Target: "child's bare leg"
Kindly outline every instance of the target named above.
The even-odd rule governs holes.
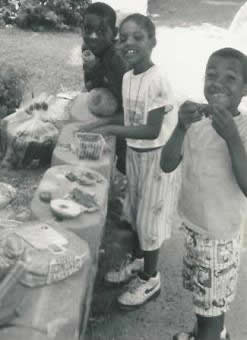
[[[224,325],[224,314],[223,314],[219,316],[210,317],[206,317],[198,315],[196,315],[197,319],[197,323],[198,327],[197,331],[196,340],[220,340],[220,335],[223,329]]]

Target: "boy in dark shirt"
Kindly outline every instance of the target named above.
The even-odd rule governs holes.
[[[83,63],[85,85],[88,91],[97,87],[103,87],[109,89],[117,99],[120,113],[106,120],[108,124],[118,123],[123,121],[122,106],[122,79],[124,74],[127,70],[127,66],[119,54],[115,46],[116,41],[115,40],[117,34],[116,19],[116,12],[108,5],[100,2],[96,2],[88,7],[85,12],[82,33],[84,43],[82,47],[82,53],[88,53],[89,59]],[[116,152],[118,157],[117,167],[121,172],[125,173],[125,141],[122,139],[117,139],[117,148]]]

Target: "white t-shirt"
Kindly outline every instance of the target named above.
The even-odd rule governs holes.
[[[127,139],[127,145],[136,148],[153,148],[163,146],[169,137],[176,123],[177,116],[174,102],[170,87],[167,81],[162,77],[158,67],[154,65],[145,72],[135,75],[132,70],[124,74],[122,89],[124,113],[124,120],[125,126],[135,126],[146,125],[148,117],[148,113],[152,110],[163,107],[166,105],[173,105],[174,109],[170,113],[166,114],[158,137],[153,140]]]
[[[189,227],[196,231],[206,234],[215,239],[229,239],[239,231],[242,223],[246,214],[246,198],[239,187],[232,170],[232,164],[230,156],[225,140],[219,136],[211,124],[211,120],[207,118],[196,123],[192,124],[186,134],[183,146],[182,175],[182,181],[178,204],[178,211],[180,216]],[[245,148],[247,151],[247,116],[241,114],[233,118],[237,127]]]

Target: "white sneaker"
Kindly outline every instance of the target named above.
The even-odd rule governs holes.
[[[120,295],[118,299],[118,304],[121,309],[127,310],[131,310],[139,307],[151,299],[159,295],[161,289],[160,274],[161,273],[157,272],[156,276],[152,277],[148,280],[143,280],[138,276],[132,280],[128,286],[127,291]]]
[[[106,284],[115,285],[117,285],[129,282],[130,280],[136,276],[137,276],[138,272],[143,271],[144,267],[144,259],[142,258],[133,258],[129,253],[126,258],[121,264],[118,268],[112,270],[107,273],[106,274],[104,278]]]
[[[230,334],[228,333],[226,328],[224,326],[224,328],[221,333],[220,336],[220,340],[230,340]]]

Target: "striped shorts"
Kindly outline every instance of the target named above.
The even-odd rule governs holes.
[[[185,237],[185,254],[183,260],[183,284],[184,288],[192,292],[193,296],[193,302],[196,314],[208,317],[218,316],[227,311],[235,296],[238,277],[238,272],[240,264],[240,246],[241,248],[240,234],[233,239],[229,240],[212,240],[193,231],[184,225]]]
[[[160,164],[161,148],[146,152],[137,152],[127,146],[126,163],[126,171],[128,182],[126,195],[123,207],[123,218],[129,222],[137,233],[142,250],[149,251],[160,248],[164,240],[170,238],[171,232],[171,223],[175,208],[175,204],[176,192],[173,188],[174,177],[173,174],[164,174],[160,168]]]

